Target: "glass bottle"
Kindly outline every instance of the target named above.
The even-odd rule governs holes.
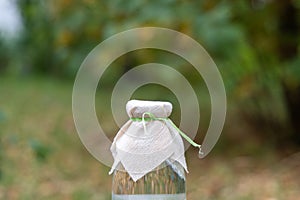
[[[115,170],[113,175],[112,192],[112,200],[186,200],[185,171],[180,164],[175,161],[166,160],[158,167],[141,178],[134,182],[128,173],[120,165],[116,168],[121,170]]]

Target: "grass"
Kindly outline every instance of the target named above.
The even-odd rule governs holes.
[[[25,78],[1,77],[0,82],[0,169],[0,199],[7,199],[12,200],[19,199],[23,200],[36,199],[72,199],[76,200],[85,199],[110,199],[112,177],[108,175],[109,168],[96,161],[85,149],[81,143],[74,127],[71,106],[72,83],[49,78]],[[217,149],[207,158],[199,161],[196,157],[197,151],[190,149],[187,153],[187,160],[190,172],[187,176],[187,195],[189,200],[219,200],[250,199],[273,200],[277,199],[292,200],[300,199],[300,190],[299,155],[283,160],[275,150],[259,148],[255,153],[243,153],[243,148],[239,145],[225,146],[228,150],[224,151],[224,144],[221,149]]]
[[[1,168],[2,174],[0,190],[0,199],[91,199],[94,197],[108,199],[110,194],[110,178],[107,174],[109,169],[99,163],[93,158],[89,154],[81,144],[74,127],[71,106],[71,99],[72,85],[70,84],[51,79],[45,80],[39,78],[15,80],[9,79],[1,80],[0,92],[2,96],[0,100],[1,112],[4,118],[1,123]]]

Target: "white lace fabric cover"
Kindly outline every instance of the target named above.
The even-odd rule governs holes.
[[[111,147],[111,151],[114,159],[113,165],[110,172],[111,175],[121,162],[126,171],[134,181],[136,181],[148,173],[156,168],[165,161],[177,161],[187,172],[187,167],[184,152],[184,147],[182,139],[178,132],[168,121],[152,120],[151,121],[147,120],[144,122],[146,126],[146,131],[144,131],[143,121],[136,121],[130,120],[124,124],[115,137]],[[169,117],[172,111],[172,104],[168,102],[152,101],[130,100],[126,106],[126,110],[129,116],[130,117],[141,118],[145,112],[150,112],[156,117],[165,118]],[[145,118],[149,117],[147,114]]]

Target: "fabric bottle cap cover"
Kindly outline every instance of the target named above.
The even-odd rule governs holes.
[[[159,166],[165,161],[177,161],[187,172],[187,167],[184,152],[184,147],[182,139],[179,133],[180,131],[168,117],[169,117],[172,111],[172,104],[168,102],[156,101],[129,100],[126,106],[126,110],[130,120],[123,125],[115,137],[111,147],[111,151],[114,159],[113,165],[110,171],[110,175],[115,169],[122,170],[119,166],[121,165],[134,181],[136,181]]]

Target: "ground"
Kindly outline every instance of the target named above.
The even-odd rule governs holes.
[[[108,175],[109,168],[101,164],[88,153],[81,143],[74,126],[71,106],[72,82],[39,77],[0,78],[0,128],[0,199],[7,199],[11,200],[18,199],[26,200],[37,199],[110,199],[112,177]],[[187,160],[190,172],[187,176],[187,199],[216,200],[252,199],[265,200],[295,200],[300,199],[300,155],[296,154],[283,158],[278,150],[265,148],[252,154],[244,154],[238,151],[238,147],[229,146],[225,149],[217,147],[205,160],[198,160],[196,150],[189,149],[187,153]],[[113,138],[114,133],[109,137]],[[222,142],[222,137],[218,144]]]

